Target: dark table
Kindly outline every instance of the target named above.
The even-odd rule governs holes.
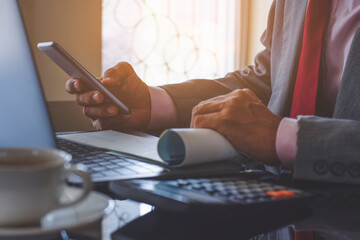
[[[112,235],[113,239],[126,239],[130,240],[141,239],[261,239],[294,239],[294,230],[310,230],[315,231],[316,239],[360,239],[360,186],[340,184],[308,182],[298,182],[284,178],[281,181],[289,182],[296,187],[305,190],[314,194],[314,197],[307,206],[296,206],[278,209],[267,208],[254,212],[240,212],[227,210],[214,212],[197,212],[177,213],[156,209],[147,214],[136,219],[121,228]]]

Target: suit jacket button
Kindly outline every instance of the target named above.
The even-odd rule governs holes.
[[[317,174],[322,175],[326,174],[327,173],[329,169],[328,164],[324,161],[318,161],[316,162],[315,162],[314,166],[314,170]]]
[[[352,177],[356,178],[360,177],[360,164],[355,163],[351,165],[350,166],[348,170],[349,175]]]
[[[331,172],[336,176],[342,176],[345,172],[345,168],[344,164],[337,162],[333,164],[331,168]]]

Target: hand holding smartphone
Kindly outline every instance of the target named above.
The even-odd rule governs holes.
[[[55,42],[42,42],[37,45],[39,49],[43,52],[51,59],[71,77],[75,79],[79,79],[85,83],[87,87],[93,90],[97,90],[101,92],[105,97],[107,101],[112,103],[116,105],[119,109],[120,113],[124,114],[128,114],[132,111],[124,104],[106,88],[91,74],[81,65],[68,53],[58,44]]]

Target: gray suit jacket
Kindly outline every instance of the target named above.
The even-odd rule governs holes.
[[[172,84],[163,86],[173,99],[179,115],[179,127],[187,127],[191,118],[191,109],[201,101],[215,96],[228,93],[235,89],[246,88],[253,90],[256,94],[268,107],[273,112],[284,117],[289,116],[302,42],[303,26],[307,5],[307,1],[288,0],[274,0],[269,15],[267,28],[261,39],[266,49],[257,55],[253,65],[237,71],[227,74],[224,78],[212,80],[192,80],[179,84]],[[297,145],[298,149],[294,173],[297,178],[327,181],[360,183],[360,94],[360,38],[360,31],[356,32],[343,75],[334,113],[332,118],[308,116],[299,117],[298,122]]]

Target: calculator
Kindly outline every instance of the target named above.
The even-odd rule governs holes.
[[[299,189],[276,184],[271,182],[242,176],[234,177],[208,178],[198,178],[167,180],[154,180],[148,179],[124,181],[118,181],[110,183],[110,190],[119,196],[146,203],[161,209],[173,211],[206,210],[227,209],[241,209],[245,210],[259,209],[262,207],[268,208],[279,207],[283,208],[307,204],[312,196],[311,194]]]

